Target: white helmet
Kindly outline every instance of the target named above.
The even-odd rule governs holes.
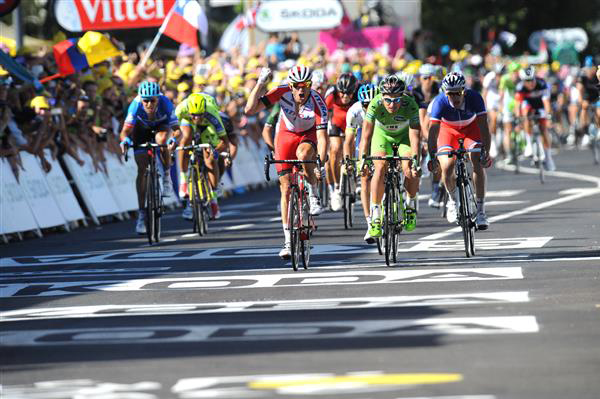
[[[296,65],[289,70],[288,75],[288,80],[293,83],[299,83],[303,82],[310,81],[312,77],[312,73],[311,69],[305,66],[301,65]]]
[[[412,88],[414,84],[415,80],[414,75],[411,74],[403,71],[402,71],[395,74],[403,80],[407,88]]]
[[[530,81],[535,80],[535,69],[533,66],[529,66],[526,68],[524,68],[519,71],[519,76],[521,80],[526,81]]]
[[[442,88],[444,92],[456,90],[464,90],[466,83],[464,76],[459,72],[451,72],[446,75],[442,81]]]

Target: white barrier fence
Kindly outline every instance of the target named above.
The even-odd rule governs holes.
[[[85,164],[79,165],[70,155],[65,155],[63,159],[67,174],[63,171],[60,162],[52,158],[49,152],[45,155],[52,167],[48,174],[43,171],[40,161],[34,155],[24,152],[20,153],[24,169],[20,171],[18,182],[6,159],[0,159],[0,233],[6,242],[6,235],[34,231],[38,236],[42,235],[41,229],[62,226],[68,231],[73,222],[81,221],[85,224],[88,217],[96,224],[100,223],[100,217],[112,215],[120,219],[130,211],[138,209],[135,183],[137,172],[135,161],[130,157],[128,162],[122,162],[112,153],[105,152],[107,173],[95,169],[91,157],[81,150],[78,154]],[[267,149],[244,137],[239,137],[239,147],[237,156],[230,171],[222,179],[223,190],[236,190],[265,183],[263,172],[263,162]],[[179,200],[174,192],[165,201],[166,205],[176,204]],[[84,206],[83,210],[74,191],[77,191]],[[66,179],[68,174],[73,178],[71,183]],[[273,168],[270,173],[275,176]]]

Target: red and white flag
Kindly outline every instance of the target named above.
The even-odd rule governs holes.
[[[205,12],[196,0],[177,0],[161,26],[160,31],[178,42],[187,44],[192,47],[199,48],[198,37],[198,31],[204,36],[208,34],[208,23]]]

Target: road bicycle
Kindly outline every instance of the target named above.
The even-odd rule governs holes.
[[[353,219],[354,205],[356,201],[356,189],[357,185],[356,164],[356,159],[352,159],[347,156],[343,162],[341,178],[341,191],[344,220],[344,225],[345,229],[353,228]]]
[[[271,164],[283,163],[292,165],[292,170],[290,176],[290,186],[288,194],[288,217],[287,224],[290,232],[291,252],[291,261],[293,270],[297,271],[301,261],[304,269],[308,269],[311,249],[310,242],[310,238],[317,227],[313,217],[310,213],[310,209],[307,186],[305,182],[305,177],[302,171],[303,164],[316,164],[319,169],[321,168],[321,159],[304,161],[300,160],[276,160],[270,155],[265,156],[264,171],[266,180],[270,181],[269,169]]]
[[[384,251],[386,263],[389,267],[392,263],[397,263],[397,255],[399,243],[399,236],[403,228],[406,214],[403,195],[404,191],[404,175],[401,168],[401,161],[413,161],[412,157],[402,157],[397,155],[398,145],[392,145],[394,155],[386,156],[364,156],[364,160],[380,160],[387,161],[387,169],[385,179],[385,187],[383,199],[382,220],[382,235],[381,240]],[[413,164],[412,167],[415,168],[418,166]]]
[[[161,217],[164,212],[164,208],[162,190],[159,180],[158,165],[158,160],[160,148],[166,148],[168,145],[148,142],[143,144],[133,146],[133,149],[147,149],[150,160],[146,168],[145,175],[146,188],[144,201],[146,232],[148,238],[149,244],[158,243],[160,239],[161,229]],[[126,146],[125,161],[127,162],[128,158],[128,154],[127,150],[129,146]],[[163,172],[168,174],[168,171]]]
[[[590,145],[592,152],[595,166],[596,165],[600,164],[600,127],[596,125],[596,124],[592,118],[588,127],[588,132],[590,140]]]
[[[445,151],[437,154],[440,156],[456,157],[455,168],[457,193],[458,193],[457,203],[458,207],[458,223],[461,227],[463,235],[466,257],[475,256],[475,249],[474,234],[477,229],[476,222],[477,211],[471,176],[467,167],[468,159],[466,154],[471,153],[481,153],[481,148],[467,149],[464,148],[464,139],[458,139],[459,147],[457,150]]]
[[[214,148],[210,144],[202,143],[197,143],[199,137],[194,137],[191,145],[176,148],[176,150],[189,151],[190,157],[188,167],[188,186],[193,217],[193,232],[197,233],[201,236],[208,233],[208,222],[211,218],[211,208],[210,206],[212,189],[208,177],[208,169],[204,161],[204,151],[214,152]],[[228,152],[222,152],[217,155],[224,157],[230,157]]]
[[[321,204],[324,209],[329,209],[330,203],[329,204],[330,198],[330,194],[328,186],[327,181],[326,179],[321,179],[318,184],[319,196],[321,200]]]
[[[528,116],[528,118],[531,122],[532,126],[532,163],[538,168],[540,181],[543,185],[545,181],[545,177],[544,164],[545,158],[544,147],[542,141],[542,135],[541,130],[539,127],[540,115],[533,114]]]

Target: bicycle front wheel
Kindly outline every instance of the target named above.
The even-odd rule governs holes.
[[[290,194],[288,209],[288,228],[290,232],[291,254],[291,259],[293,270],[297,272],[300,261],[302,249],[301,246],[300,233],[301,229],[300,220],[299,194],[299,190],[297,187],[293,187]]]
[[[301,225],[302,227],[300,235],[302,259],[304,269],[308,269],[310,258],[310,250],[311,252],[310,239],[311,224],[310,219],[310,211],[307,193],[303,191],[301,209],[302,209],[301,218]]]
[[[151,171],[147,170],[145,175],[146,179],[145,208],[146,217],[145,221],[146,227],[146,232],[149,244],[152,245],[154,236],[155,221],[154,218],[155,198],[154,191],[155,190],[154,186],[155,182],[154,177]]]
[[[200,190],[198,182],[199,178],[198,172],[196,168],[192,166],[189,174],[190,178],[188,185],[191,189],[189,190],[191,195],[191,204],[193,212],[193,233],[198,233],[201,237],[203,234],[202,224],[203,222],[203,217],[202,206],[200,198]]]
[[[466,191],[466,187],[463,181],[457,182],[459,193],[459,221],[462,231],[465,251],[466,257],[471,257],[471,225],[470,227],[471,221],[469,212],[469,208],[468,201]]]
[[[208,221],[210,217],[210,195],[211,191],[209,185],[208,178],[204,170],[199,177],[199,184],[200,200],[202,212],[201,225],[200,223],[201,230],[204,235],[208,233]]]
[[[393,254],[395,243],[395,219],[394,194],[394,190],[391,183],[386,184],[384,205],[383,226],[383,232],[384,246],[386,265],[389,266],[394,262],[394,254]]]
[[[349,215],[351,203],[350,205],[349,186],[349,179],[347,175],[342,173],[341,180],[342,180],[341,184],[343,204],[342,203],[343,208],[344,222],[344,227],[347,231],[351,225],[350,214]]]

